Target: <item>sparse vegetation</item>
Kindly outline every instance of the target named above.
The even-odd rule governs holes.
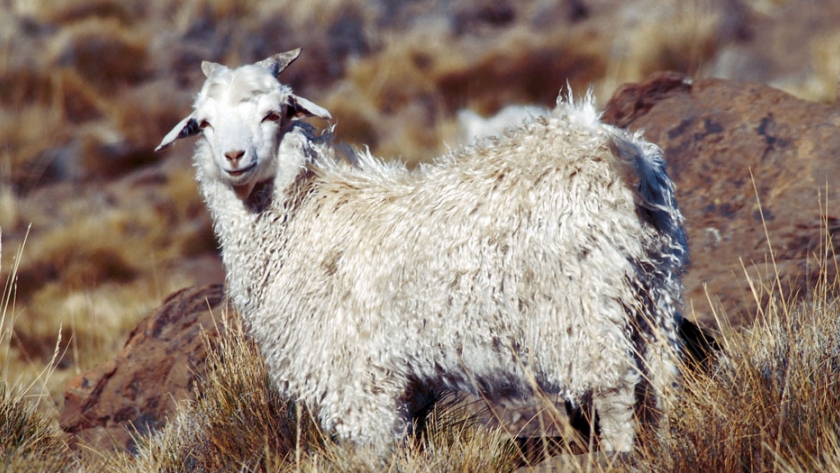
[[[69,452],[62,434],[51,425],[48,414],[38,408],[36,383],[24,386],[4,375],[0,399],[0,450],[8,471],[40,470],[58,471],[93,468],[116,471],[508,471],[542,459],[540,455],[526,459],[502,430],[490,430],[476,423],[459,402],[443,402],[432,412],[422,435],[396,451],[385,464],[376,464],[370,455],[339,445],[322,432],[306,410],[278,396],[270,384],[257,348],[236,325],[225,330],[229,335],[210,351],[208,375],[198,390],[197,401],[185,406],[177,418],[151,439],[141,440],[136,456],[126,453]],[[838,281],[823,278],[807,300],[797,301],[777,287],[756,288],[755,295],[771,293],[753,326],[739,331],[727,326],[721,313],[721,350],[705,369],[686,369],[681,398],[671,415],[669,432],[643,431],[633,455],[611,459],[597,454],[565,455],[548,460],[566,468],[595,471],[828,471],[840,466],[840,377],[840,302]],[[2,305],[2,351],[8,352],[14,308],[13,292],[15,268],[7,276]],[[35,382],[43,384],[53,371],[49,363]]]
[[[487,432],[454,404],[434,412],[425,438],[398,450],[387,465],[371,465],[364,453],[342,448],[316,429],[307,414],[273,394],[252,345],[238,332],[217,350],[201,396],[180,415],[189,431],[172,426],[142,448],[140,457],[69,450],[56,422],[67,378],[114,356],[135,323],[175,289],[220,277],[216,245],[189,169],[189,146],[164,161],[150,150],[185,111],[202,77],[197,64],[203,59],[238,65],[303,45],[305,54],[286,77],[297,91],[330,109],[342,139],[372,146],[372,153],[411,161],[446,150],[457,132],[453,113],[464,105],[488,114],[511,101],[550,104],[567,79],[577,91],[592,83],[602,101],[620,84],[656,70],[674,68],[698,76],[737,72],[752,80],[764,80],[811,101],[837,101],[838,37],[835,29],[812,28],[794,56],[759,55],[760,63],[731,61],[761,29],[773,27],[796,2],[789,0],[623,2],[539,1],[529,2],[404,2],[345,0],[322,2],[233,2],[222,0],[123,2],[115,0],[0,1],[0,251],[0,416],[0,471],[105,471],[188,470],[216,467],[231,471],[320,470],[469,471],[510,470],[523,461],[502,432]],[[636,452],[626,459],[566,458],[566,467],[637,471],[756,470],[804,471],[840,469],[840,377],[840,304],[837,282],[825,277],[800,295],[756,283],[754,293],[763,311],[758,314],[719,314],[723,351],[707,372],[689,372],[668,435],[643,437]],[[775,68],[768,60],[799,60]]]

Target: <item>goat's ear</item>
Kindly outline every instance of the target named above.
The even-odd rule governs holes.
[[[264,60],[260,61],[254,64],[269,70],[276,79],[282,71],[298,58],[301,52],[301,47],[293,50],[276,54]]]
[[[288,100],[288,117],[295,119],[312,116],[327,120],[333,119],[332,118],[331,114],[324,108],[304,98],[291,94],[290,93]]]
[[[179,139],[189,137],[198,134],[200,131],[199,125],[195,117],[191,114],[176,125],[163,139],[159,145],[155,148],[155,152],[157,152],[167,148]]]
[[[226,66],[214,62],[208,61],[202,61],[201,66],[202,71],[206,77],[210,78],[209,77],[218,71],[227,68]]]

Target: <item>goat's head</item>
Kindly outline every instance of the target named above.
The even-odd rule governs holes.
[[[202,62],[202,70],[207,78],[194,104],[194,111],[174,127],[163,139],[156,151],[164,149],[179,139],[199,134],[204,136],[214,162],[199,162],[204,175],[229,183],[240,197],[246,197],[257,183],[272,178],[278,171],[277,154],[280,140],[293,121],[306,116],[314,116],[326,119],[332,118],[327,110],[301,97],[294,95],[291,89],[277,80],[277,76],[300,55],[300,49],[275,55],[263,61],[233,69],[207,61]]]

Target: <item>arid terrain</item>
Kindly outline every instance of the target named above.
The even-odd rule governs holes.
[[[203,79],[199,63],[205,59],[229,65],[248,64],[277,52],[303,47],[302,57],[284,73],[285,83],[333,113],[336,136],[354,146],[369,146],[373,154],[415,165],[462,143],[457,112],[467,109],[488,117],[510,103],[553,106],[561,90],[581,94],[591,86],[609,122],[644,131],[664,149],[689,230],[693,264],[686,278],[686,315],[716,333],[750,327],[772,304],[774,290],[790,300],[814,298],[818,278],[837,275],[839,163],[840,2],[829,0],[650,0],[466,1],[458,0],[279,2],[212,0],[125,2],[114,0],[0,0],[0,278],[5,289],[0,322],[0,368],[3,391],[22,391],[53,426],[58,420],[68,379],[115,358],[135,326],[177,289],[223,281],[224,276],[208,217],[193,180],[188,143],[154,154],[161,137],[186,113]]]

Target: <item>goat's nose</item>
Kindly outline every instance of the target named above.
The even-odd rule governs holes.
[[[232,164],[236,165],[243,156],[244,156],[245,152],[244,150],[237,150],[233,151],[229,151],[224,154],[227,160]]]

